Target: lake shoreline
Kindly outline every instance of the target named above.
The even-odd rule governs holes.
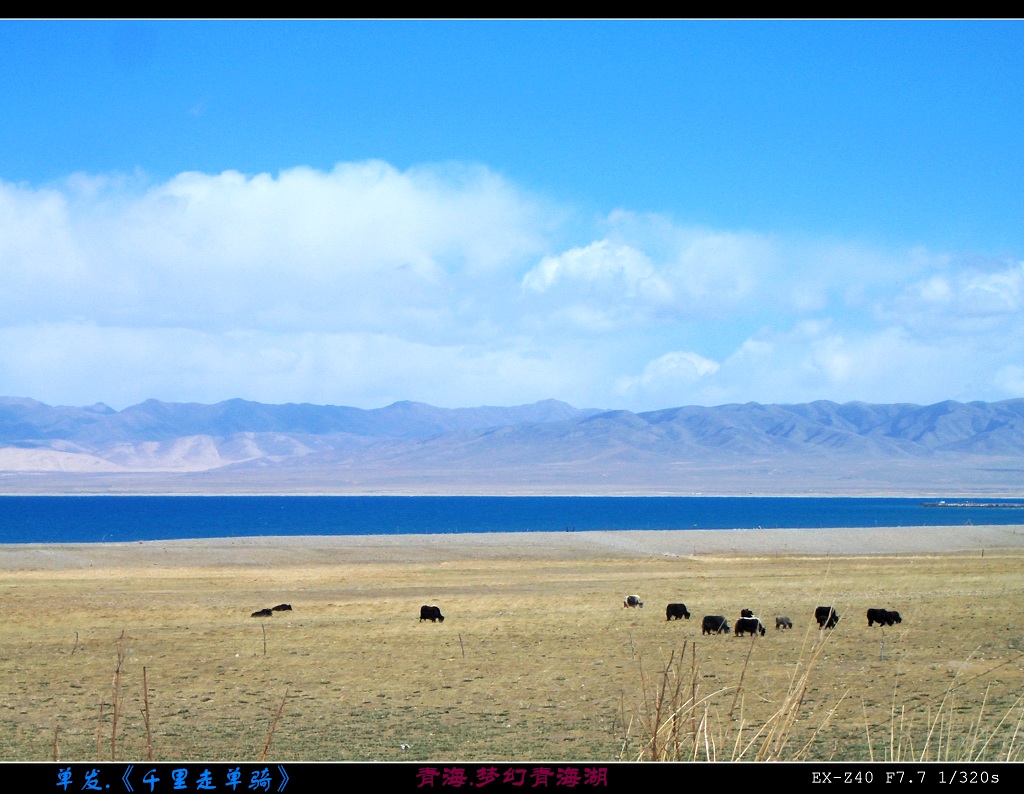
[[[563,560],[595,558],[698,557],[705,555],[766,555],[857,556],[950,553],[1024,548],[1024,525],[959,526],[792,529],[641,530],[467,533],[402,535],[396,534],[329,536],[265,536],[98,543],[56,543],[0,544],[0,570],[16,571],[127,567],[162,567],[279,566],[343,563],[428,563],[452,560]]]

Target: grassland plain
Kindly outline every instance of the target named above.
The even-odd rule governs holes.
[[[758,732],[784,705],[793,683],[813,662],[782,758],[786,760],[956,759],[1021,760],[1019,726],[1024,677],[1024,549],[1019,547],[859,554],[812,553],[743,544],[746,550],[659,554],[612,544],[586,554],[534,536],[515,548],[491,537],[482,546],[432,547],[389,556],[356,544],[312,547],[295,539],[242,545],[231,555],[215,543],[36,549],[31,562],[15,564],[0,554],[0,595],[5,606],[0,655],[0,760],[136,760],[258,760],[274,727],[267,760],[613,761],[641,757],[645,738],[641,727],[659,681],[679,679],[700,708],[702,753],[717,759],[754,758]],[[741,608],[752,608],[768,625],[765,637],[701,636],[701,617],[708,613],[737,618]],[[867,607],[897,608],[905,621],[883,629],[866,625]],[[833,631],[819,631],[812,617],[818,604],[834,604],[842,619]],[[665,621],[665,604],[685,601],[693,619]],[[420,623],[420,604],[439,604],[445,623]],[[285,601],[294,610],[255,620],[250,612]],[[623,609],[622,598],[640,593],[644,609]],[[776,613],[793,618],[792,631],[774,629]],[[686,713],[697,731],[696,709]]]

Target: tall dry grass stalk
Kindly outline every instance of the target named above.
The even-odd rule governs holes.
[[[259,758],[260,763],[264,762],[270,746],[274,732],[281,718],[288,695],[287,689],[278,710],[268,730],[265,743]]]
[[[143,665],[143,696],[144,708],[143,712],[146,730],[147,752],[147,761],[153,761],[153,750],[149,701],[148,694],[149,690],[148,683],[147,668]]]
[[[122,629],[117,645],[117,658],[113,680],[112,707],[112,723],[110,761],[116,761],[117,732],[119,719],[122,687],[121,682],[121,674],[126,657],[125,644],[125,633]]]
[[[96,751],[97,761],[102,761],[102,730],[104,718],[104,702],[101,700],[99,708],[99,712],[97,724],[96,737]]]
[[[749,724],[744,717],[742,687],[752,652],[748,652],[736,687],[723,687],[700,697],[699,691],[700,674],[693,645],[688,669],[681,669],[687,646],[678,655],[673,651],[659,678],[652,680],[639,657],[640,695],[628,717],[623,699],[621,760],[646,761],[805,761],[821,733],[830,723],[849,693],[843,693],[808,737],[795,745],[793,738],[813,672],[830,638],[821,634],[804,661],[799,661],[779,707],[760,725]],[[894,692],[884,762],[935,762],[1024,761],[1024,695],[1018,696],[993,724],[987,713],[990,687],[975,714],[962,716],[955,694],[965,683],[959,671],[936,707],[927,709],[922,740],[917,740],[913,720]],[[715,703],[731,694],[731,705],[724,719],[715,719]],[[870,726],[865,720],[865,734],[869,760],[876,761]]]
[[[748,724],[743,715],[743,684],[757,638],[753,638],[736,686],[719,688],[705,695],[700,694],[700,675],[695,646],[692,644],[688,669],[681,669],[688,641],[678,655],[673,651],[658,680],[653,680],[644,667],[642,657],[638,661],[640,684],[640,699],[627,718],[624,702],[622,720],[624,734],[619,760],[655,761],[796,761],[805,759],[820,731],[829,723],[845,696],[826,714],[823,721],[803,744],[795,748],[791,746],[792,734],[806,695],[812,672],[828,641],[824,635],[813,647],[806,662],[798,662],[780,707],[759,727]],[[731,693],[732,701],[725,718],[717,717],[716,703]]]
[[[889,734],[883,760],[897,762],[939,762],[1024,761],[1024,743],[1021,739],[1022,726],[1024,726],[1024,695],[1018,696],[991,727],[986,727],[988,702],[992,686],[988,687],[976,714],[963,717],[957,704],[956,691],[966,684],[1020,658],[1019,654],[971,678],[961,680],[961,675],[967,664],[959,666],[953,679],[933,713],[931,708],[926,712],[924,741],[919,746],[915,740],[914,722],[904,706],[896,704],[896,691],[890,711]],[[865,727],[871,761],[874,757],[870,726],[866,723]]]

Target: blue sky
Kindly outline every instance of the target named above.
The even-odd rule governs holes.
[[[377,407],[404,398],[448,406],[525,403],[554,396],[577,405],[629,409],[737,402],[1000,400],[1024,395],[1024,23],[971,21],[815,22],[47,22],[0,21],[0,393],[71,405],[102,401],[119,408],[146,399],[211,402],[232,398]]]

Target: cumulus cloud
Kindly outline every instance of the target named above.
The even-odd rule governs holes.
[[[634,377],[626,376],[619,379],[617,385],[618,394],[628,398],[642,393],[646,402],[661,398],[663,405],[674,405],[673,395],[677,398],[684,396],[700,379],[714,375],[721,368],[718,363],[693,352],[685,351],[670,351],[647,363],[640,375]]]
[[[909,334],[905,329],[892,327],[864,329],[840,328],[830,322],[801,322],[788,329],[765,331],[743,343],[706,382],[700,382],[692,393],[695,403],[702,404],[749,399],[765,402],[797,403],[815,400],[930,403],[948,399],[1003,399],[1014,394],[1004,390],[1011,378],[1000,387],[998,373],[1005,352],[981,351],[970,338],[954,343],[941,343]],[[1021,355],[1020,346],[1015,344],[1011,355]]]
[[[759,236],[678,227],[657,216],[637,217],[618,210],[606,222],[607,237],[545,257],[522,278],[522,289],[557,317],[602,316],[608,329],[665,316],[703,318],[721,316],[757,299],[758,287],[777,264],[777,253],[769,239]],[[586,307],[587,313],[567,314],[562,308],[567,305]]]
[[[981,316],[1005,315],[1017,313],[1022,307],[1022,296],[1024,292],[1024,263],[1007,264],[995,271],[985,272],[973,268],[949,275],[939,274],[914,284],[904,297],[903,306],[919,313],[945,313],[952,308],[958,315]]]
[[[913,282],[894,296],[880,302],[878,309],[879,319],[883,322],[902,326],[919,334],[926,334],[937,338],[977,334],[1014,336],[1024,331],[1024,262],[995,262],[980,266],[975,264],[947,267]]]
[[[804,320],[787,327],[767,328],[744,340],[722,361],[700,364],[703,358],[691,353],[670,353],[649,362],[639,375],[618,378],[618,392],[633,405],[646,409],[682,404],[714,405],[732,402],[797,403],[817,400],[932,403],[947,399],[995,401],[1024,395],[1024,366],[1013,362],[1024,362],[1024,346],[1018,338],[1002,340],[976,335],[940,339],[917,334],[897,326],[858,326],[826,320]]]
[[[233,397],[373,406],[404,398],[450,405],[517,403],[553,397],[589,407],[648,409],[690,403],[799,402],[817,399],[924,402],[945,399],[1000,399],[1021,395],[1024,369],[1024,263],[970,259],[925,248],[885,250],[845,241],[789,238],[755,231],[710,229],[688,225],[662,215],[617,210],[587,226],[570,209],[530,193],[483,167],[452,164],[399,170],[383,162],[341,163],[329,172],[297,167],[276,174],[184,173],[155,185],[143,175],[73,175],[60,184],[41,187],[0,183],[0,392],[59,402],[126,404],[148,398],[211,401]]]
[[[624,324],[641,321],[658,307],[670,305],[673,299],[672,289],[645,253],[629,245],[616,244],[604,239],[583,247],[572,248],[560,254],[546,256],[522,278],[522,287],[528,293],[545,294],[548,310],[551,315],[588,330],[612,330]]]
[[[525,288],[538,292],[550,290],[561,282],[569,281],[611,289],[628,298],[640,296],[652,301],[670,297],[667,286],[657,274],[650,260],[644,253],[629,246],[612,244],[607,240],[601,240],[584,247],[577,247],[556,256],[545,256],[539,264],[524,276],[522,283]]]
[[[0,309],[10,319],[53,322],[82,317],[116,325],[175,325],[223,330],[241,327],[386,331],[395,324],[423,323],[426,332],[459,330],[457,307],[444,298],[463,284],[508,277],[543,248],[545,223],[541,205],[485,169],[414,169],[403,173],[381,162],[341,165],[329,173],[299,167],[274,175],[185,173],[135,193],[123,183],[74,178],[61,190],[31,190],[0,183],[0,221],[6,231],[0,243],[0,270],[9,286],[0,298]]]

